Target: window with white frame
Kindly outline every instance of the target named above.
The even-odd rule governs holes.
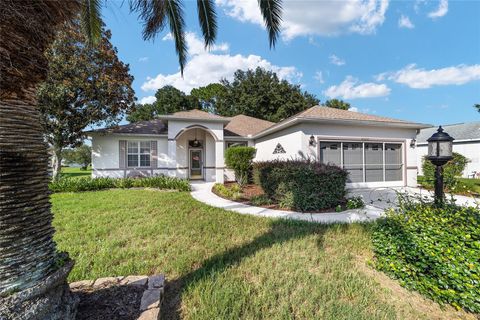
[[[401,181],[403,177],[402,170],[403,166],[402,153],[402,144],[398,143],[374,142],[321,141],[319,150],[320,154],[320,161],[324,163],[332,163],[345,169],[349,172],[348,183],[368,182]]]
[[[151,155],[151,141],[127,141],[127,167],[150,167]]]
[[[238,146],[247,146],[247,142],[245,141],[228,141],[230,142],[226,142],[226,148],[228,148]]]

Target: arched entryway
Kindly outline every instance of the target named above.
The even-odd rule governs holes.
[[[223,182],[223,140],[219,139],[215,132],[206,126],[198,125],[191,125],[180,129],[173,139],[175,143],[176,165],[177,166],[176,175],[180,177],[187,178],[191,180],[201,180],[211,182]]]

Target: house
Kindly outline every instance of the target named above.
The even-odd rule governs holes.
[[[461,154],[470,160],[463,173],[463,177],[470,177],[475,176],[480,178],[480,122],[461,123],[442,126],[447,133],[454,138],[452,150],[453,151]],[[419,174],[422,175],[422,159],[428,152],[428,145],[427,140],[437,129],[437,127],[422,129],[417,137],[417,165],[419,168]],[[475,174],[479,173],[478,176]]]
[[[242,115],[231,117],[225,117],[196,110],[178,112],[170,115],[159,116],[158,119],[91,131],[88,133],[92,140],[92,164],[94,177],[116,177],[145,176],[161,174],[185,178],[221,182],[234,178],[232,172],[224,167],[224,149],[237,145],[254,146],[257,150],[255,161],[309,157],[323,162],[337,164],[349,171],[348,187],[401,186],[416,185],[417,168],[415,148],[412,142],[416,137],[418,130],[428,127],[428,125],[355,112],[319,106],[315,106],[278,123],[274,123]]]

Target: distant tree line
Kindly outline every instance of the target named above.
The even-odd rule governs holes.
[[[213,83],[206,86],[193,89],[189,95],[171,86],[164,86],[155,93],[156,101],[151,104],[137,105],[134,111],[129,113],[126,119],[130,122],[134,122],[153,119],[159,115],[195,109],[199,109],[208,112],[224,116],[233,116],[241,114],[275,122],[280,121],[320,103],[319,99],[314,95],[305,91],[297,84],[292,84],[285,80],[279,79],[276,73],[259,67],[254,70],[236,70],[232,82],[224,79],[217,83]],[[350,108],[350,104],[337,99],[325,101],[325,106],[347,110]]]

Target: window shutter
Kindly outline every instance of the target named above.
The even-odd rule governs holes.
[[[157,168],[158,164],[158,153],[157,142],[156,140],[152,140],[151,143],[151,158],[150,165],[151,163],[151,168]]]
[[[119,168],[124,169],[126,168],[126,147],[127,141],[125,140],[119,140]]]

